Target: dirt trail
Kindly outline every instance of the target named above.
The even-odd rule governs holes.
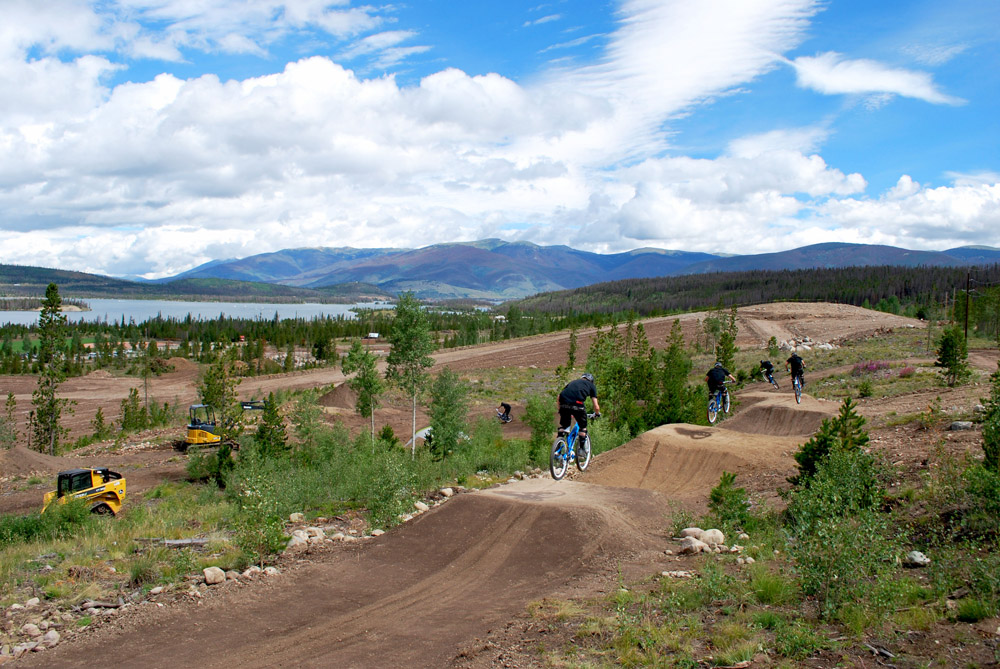
[[[793,451],[837,405],[805,397],[799,406],[789,393],[750,390],[737,397],[736,414],[716,427],[673,425],[659,427],[594,460],[589,471],[568,480],[530,479],[483,491],[462,494],[378,538],[350,544],[326,544],[277,576],[243,587],[232,583],[209,590],[204,600],[182,600],[161,608],[148,604],[132,607],[108,622],[47,652],[27,656],[20,666],[86,667],[112,647],[124,650],[129,666],[156,667],[194,666],[217,667],[400,667],[487,666],[482,638],[523,612],[530,602],[545,596],[592,596],[612,582],[623,563],[659,564],[668,545],[669,516],[677,503],[692,509],[703,508],[709,491],[724,470],[736,473],[741,480],[779,480],[794,470]],[[440,353],[436,362],[462,369],[564,362],[568,335],[558,333],[528,340]],[[867,311],[833,305],[779,305],[770,312],[810,323],[820,311],[839,335],[853,321],[860,332],[879,328]],[[340,373],[323,372],[280,381],[284,387],[315,386],[335,380]],[[673,318],[648,322],[647,335],[658,344],[664,341]],[[693,315],[682,319],[686,336],[696,333],[698,320]],[[256,379],[250,382],[265,390],[272,381]],[[753,318],[766,318],[759,308]]]

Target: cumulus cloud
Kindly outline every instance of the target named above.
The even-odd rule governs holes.
[[[43,21],[30,0],[10,0],[12,11],[24,19],[25,33],[0,25],[0,83],[6,92],[0,99],[0,260],[114,274],[171,275],[206,261],[303,246],[415,246],[497,235],[613,252],[645,245],[715,252],[769,251],[829,239],[929,245],[960,235],[946,225],[953,217],[969,240],[986,238],[997,222],[997,174],[954,174],[952,185],[930,189],[903,175],[887,193],[868,195],[865,176],[829,165],[821,152],[832,136],[826,124],[775,129],[738,138],[716,157],[686,158],[670,146],[669,124],[710,101],[751,84],[781,63],[781,54],[798,45],[819,5],[811,0],[624,1],[603,60],[582,68],[559,68],[523,83],[496,73],[475,76],[447,67],[404,86],[391,74],[369,78],[345,66],[354,57],[389,66],[423,48],[412,30],[383,30],[382,10],[322,0],[217,0],[194,4],[177,0],[121,0],[100,5],[116,11],[97,13],[92,4],[74,0],[51,0],[78,23]],[[185,78],[169,74],[112,86],[108,78],[122,66],[115,54],[182,60],[188,49],[262,54],[285,33],[297,29],[358,37],[336,58],[315,55],[285,64],[266,75],[228,81],[211,74]],[[930,79],[834,56],[795,60],[825,92],[941,96]]]
[[[962,99],[945,94],[939,90],[928,73],[888,67],[875,61],[865,59],[847,60],[840,53],[828,52],[812,57],[800,57],[792,61],[800,87],[810,88],[824,94],[889,94],[918,99],[935,104],[959,105],[965,103]]]

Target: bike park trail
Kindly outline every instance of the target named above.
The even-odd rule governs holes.
[[[111,646],[126,654],[128,666],[157,667],[491,667],[486,639],[541,598],[594,597],[615,589],[621,576],[670,568],[664,549],[672,548],[672,514],[680,507],[700,512],[723,471],[737,473],[737,484],[762,476],[783,477],[794,471],[793,452],[838,405],[804,396],[800,406],[788,392],[748,391],[739,394],[736,414],[714,427],[679,424],[658,427],[614,450],[595,457],[589,470],[561,481],[535,477],[484,490],[461,493],[379,537],[348,543],[324,543],[296,557],[283,557],[282,573],[241,586],[233,583],[209,589],[202,599],[182,597],[160,608],[151,602],[131,607],[95,628],[52,649],[23,659],[21,666],[85,667]]]

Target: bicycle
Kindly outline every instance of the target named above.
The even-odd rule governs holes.
[[[775,389],[779,389],[779,385],[773,375],[769,373],[765,373],[765,379],[770,382],[770,383]]]
[[[793,375],[792,383],[795,396],[795,400],[797,404],[801,404],[801,395],[802,383],[800,375]]]
[[[730,396],[727,387],[731,381],[725,381],[715,392],[710,395],[707,411],[708,420],[710,424],[714,424],[720,410],[724,413],[728,413],[730,408]]]
[[[512,421],[512,417],[510,414],[506,414],[497,409],[497,416],[500,423],[504,424],[508,423]]]
[[[575,459],[579,471],[585,471],[589,465],[592,453],[589,434],[586,435],[582,445],[579,449],[575,448],[579,431],[579,426],[575,421],[569,433],[560,430],[550,452],[550,472],[554,480],[561,480],[566,474],[571,460]],[[600,414],[592,413],[587,413],[588,419],[596,418]]]

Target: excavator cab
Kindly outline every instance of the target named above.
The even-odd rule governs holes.
[[[194,445],[217,444],[221,443],[221,437],[217,432],[217,424],[213,406],[202,404],[196,404],[189,407],[189,422],[185,442],[186,446]]]

